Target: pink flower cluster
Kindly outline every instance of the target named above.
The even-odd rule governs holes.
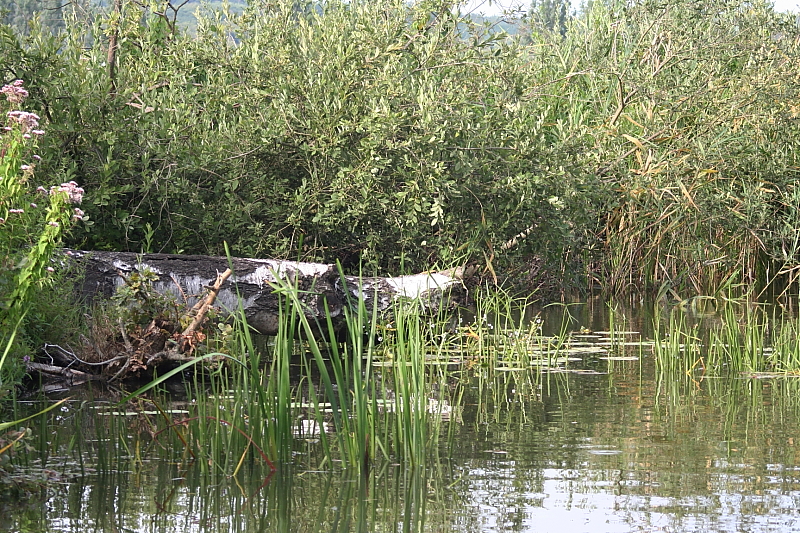
[[[11,123],[19,124],[24,138],[31,139],[31,134],[38,135],[43,135],[44,131],[39,129],[39,123],[40,117],[34,113],[17,110],[13,111],[9,111],[7,115]],[[21,104],[29,95],[28,91],[24,89],[22,80],[17,80],[9,84],[3,86],[0,90],[0,94],[4,94],[9,102],[14,105]],[[10,131],[13,129],[9,126],[3,126],[2,131]]]
[[[12,121],[19,124],[24,135],[31,133],[38,135],[44,134],[43,130],[38,129],[40,117],[34,113],[22,111],[10,111],[6,114]]]
[[[59,187],[53,186],[51,189],[50,194],[54,194],[58,192],[62,192],[66,193],[68,197],[67,202],[73,204],[80,204],[84,193],[84,189],[78,186],[74,180],[66,183],[62,183]],[[83,215],[82,211],[79,215]]]
[[[0,94],[5,94],[8,101],[13,104],[21,104],[29,94],[22,86],[24,81],[20,80],[16,80],[9,85],[4,85],[0,90]]]

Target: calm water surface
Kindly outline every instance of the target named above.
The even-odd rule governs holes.
[[[81,468],[73,460],[52,459],[46,466],[62,476],[40,499],[0,507],[0,531],[93,532],[170,532],[183,531],[266,532],[343,531],[585,532],[800,531],[800,378],[754,379],[737,376],[714,379],[659,375],[649,354],[630,347],[625,354],[642,355],[639,360],[609,361],[588,355],[570,364],[568,371],[536,377],[520,372],[499,372],[493,380],[474,375],[464,393],[463,406],[444,426],[443,444],[423,468],[408,469],[385,463],[363,478],[331,466],[317,470],[289,466],[266,480],[266,471],[244,469],[235,477],[200,475],[198,467],[153,460],[127,461],[125,469],[102,475]],[[574,326],[600,329],[597,318],[584,312]],[[63,412],[63,431],[72,431],[66,421],[77,402]],[[308,443],[308,453],[313,457],[315,444]],[[300,453],[298,463],[308,463]]]

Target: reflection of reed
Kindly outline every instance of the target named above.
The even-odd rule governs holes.
[[[492,331],[474,324],[472,330],[484,344],[473,364],[432,365],[430,336],[415,334],[428,324],[411,317],[399,324],[401,340],[392,332],[381,346],[360,345],[366,350],[354,358],[351,344],[337,347],[346,381],[332,381],[335,402],[329,400],[313,356],[277,361],[275,355],[314,350],[307,341],[298,341],[291,330],[264,348],[267,363],[246,370],[237,365],[196,381],[192,401],[173,405],[163,394],[151,395],[126,409],[107,410],[102,416],[69,402],[59,423],[75,424],[75,431],[53,433],[53,449],[70,449],[85,470],[100,468],[105,475],[69,478],[65,492],[53,494],[47,506],[53,516],[88,516],[96,530],[128,530],[283,531],[476,531],[490,528],[526,531],[558,520],[603,530],[609,523],[624,524],[630,530],[687,530],[701,523],[707,530],[723,530],[733,522],[745,528],[768,519],[784,525],[795,513],[800,481],[796,428],[800,425],[800,379],[725,371],[723,351],[709,356],[711,334],[681,313],[657,322],[653,341],[633,346],[622,322],[547,343],[576,359],[561,374],[518,365],[521,348],[504,363],[502,351],[490,353],[488,346],[517,341],[527,334],[512,335],[497,322]],[[354,387],[363,387],[367,420],[377,450],[366,469],[348,465],[344,438],[359,434],[355,425],[334,424],[334,405],[346,406],[338,412],[356,413]],[[268,471],[248,437],[275,458],[283,445],[291,454],[265,486]],[[394,365],[368,367],[370,349],[384,357]],[[400,448],[407,441],[422,458],[415,466]],[[401,425],[426,420],[424,431],[399,433]],[[304,365],[293,382],[288,379],[290,361]],[[289,438],[282,442],[278,421],[288,419]],[[226,424],[210,423],[212,418],[234,422],[247,436]],[[331,353],[319,353],[332,376]],[[371,379],[357,382],[355,371]],[[301,424],[304,438],[292,433]],[[604,352],[589,350],[595,341]],[[199,456],[191,462],[189,449]]]

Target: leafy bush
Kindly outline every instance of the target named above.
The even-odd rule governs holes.
[[[34,80],[30,98],[52,124],[42,146],[43,168],[62,172],[98,192],[86,201],[94,225],[74,234],[73,245],[89,248],[221,254],[226,240],[235,255],[285,257],[363,264],[366,272],[419,270],[474,257],[491,269],[544,263],[565,284],[580,284],[587,269],[605,286],[638,288],[665,282],[702,291],[739,281],[752,281],[798,264],[798,193],[794,184],[797,94],[794,71],[799,47],[795,23],[766,3],[723,0],[644,1],[626,6],[596,2],[561,31],[531,31],[523,42],[474,23],[449,2],[306,1],[256,0],[242,14],[213,9],[199,16],[196,36],[183,35],[158,10],[129,3],[93,21],[69,22],[60,37],[34,31],[24,38],[5,29],[0,44],[8,73]]]
[[[602,237],[607,247],[606,282],[619,287],[666,283],[686,286],[700,293],[735,282],[768,281],[781,267],[797,265],[797,196],[795,181],[798,164],[795,146],[800,135],[794,109],[797,104],[796,63],[800,49],[793,17],[776,13],[768,2],[682,0],[676,4],[644,0],[616,18],[599,9],[586,19],[584,44],[572,40],[576,69],[591,73],[590,100],[603,106],[596,132],[599,176],[615,190]]]
[[[530,73],[517,43],[469,24],[443,4],[391,2],[328,2],[321,6],[291,2],[253,2],[242,15],[214,12],[200,18],[196,38],[166,31],[158,16],[151,14],[143,26],[140,8],[128,4],[118,16],[94,24],[88,48],[74,27],[56,42],[47,37],[15,38],[6,56],[18,55],[20,69],[43,76],[35,94],[55,125],[45,159],[52,168],[64,168],[98,193],[87,201],[94,218],[92,233],[80,236],[87,247],[141,249],[149,226],[155,250],[221,253],[223,240],[239,255],[296,256],[318,260],[363,261],[370,270],[427,267],[497,247],[534,225],[538,238],[525,241],[525,252],[561,254],[571,232],[565,201],[582,179],[563,179],[565,164],[550,162],[552,149],[539,132],[551,116],[523,93]],[[118,30],[117,66],[113,88],[105,64],[107,52],[103,33]]]

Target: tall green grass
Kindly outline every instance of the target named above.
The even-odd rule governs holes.
[[[320,320],[309,318],[304,302],[304,292],[290,281],[278,279],[271,288],[279,298],[279,325],[277,335],[259,347],[246,324],[242,309],[236,317],[232,349],[237,356],[222,358],[217,371],[197,373],[192,384],[191,414],[181,424],[169,424],[158,432],[161,439],[173,434],[173,444],[184,447],[191,458],[196,459],[202,470],[235,473],[247,462],[260,461],[262,452],[280,466],[296,463],[299,451],[322,467],[338,466],[363,472],[388,459],[410,465],[424,465],[429,454],[435,455],[442,418],[457,399],[447,365],[431,364],[439,350],[428,330],[445,327],[437,317],[430,317],[412,302],[397,302],[388,316],[379,316],[378,308],[367,308],[362,293],[349,298],[343,310],[343,326],[339,326],[329,314]],[[316,450],[309,453],[311,441],[319,443]],[[220,355],[207,354],[210,359]]]
[[[784,311],[776,305],[759,304],[743,298],[734,300],[718,300],[712,313],[685,306],[667,308],[654,319],[654,354],[657,367],[666,375],[682,374],[698,382],[707,377],[719,377],[729,375],[752,375],[756,376],[800,374],[800,319],[795,314]]]

